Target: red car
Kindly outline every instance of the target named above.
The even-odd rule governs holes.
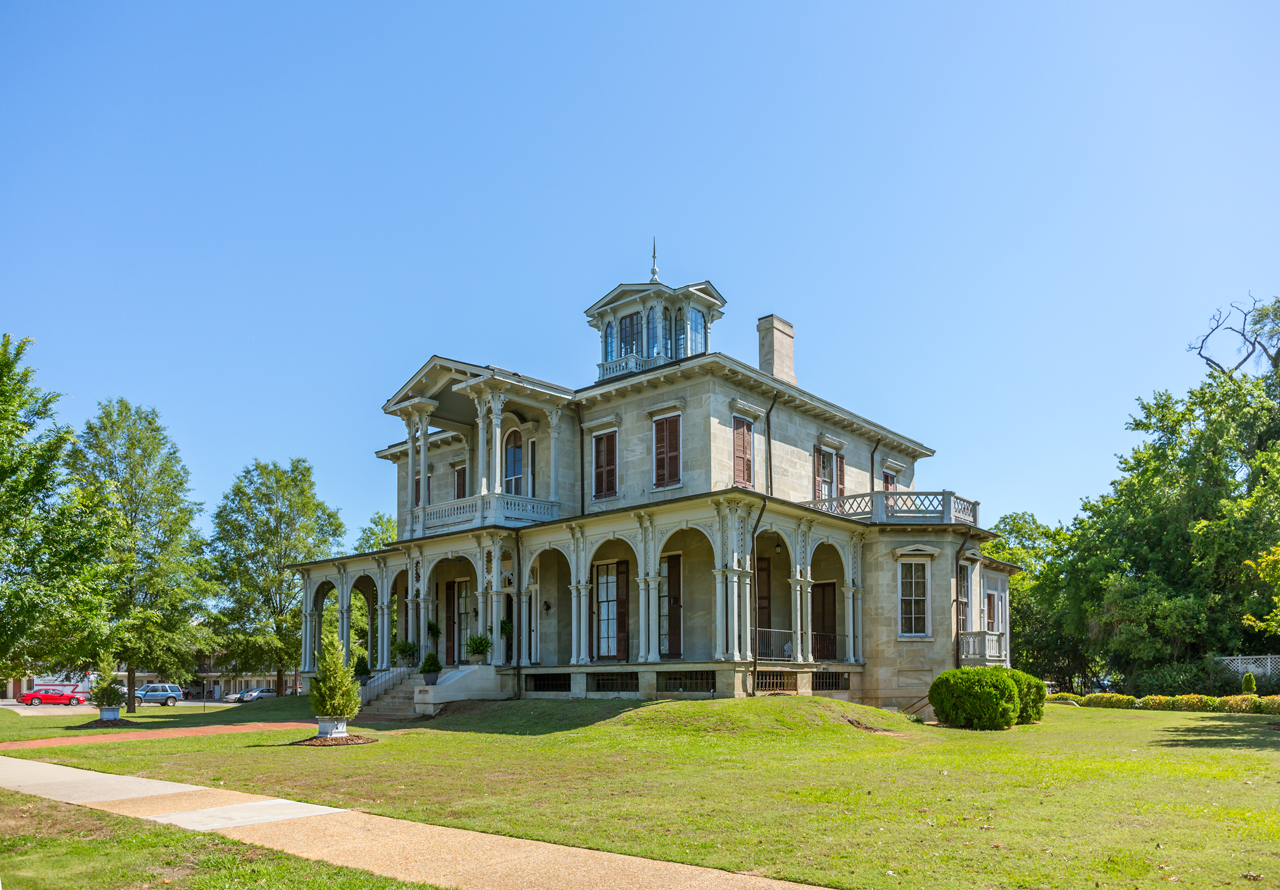
[[[19,703],[31,706],[38,706],[42,704],[53,704],[76,705],[82,704],[88,700],[85,693],[70,692],[55,688],[39,688],[22,694],[17,700]]]

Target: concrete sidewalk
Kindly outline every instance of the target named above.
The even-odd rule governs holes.
[[[808,886],[698,867],[430,825],[280,799],[166,781],[114,775],[0,756],[0,787],[16,791],[200,831],[216,831],[231,838],[307,858],[357,868],[396,879],[473,890],[596,890],[603,887],[642,890],[802,890]]]

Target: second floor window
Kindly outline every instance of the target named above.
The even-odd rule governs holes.
[[[753,454],[752,423],[744,418],[735,416],[733,420],[733,435],[734,485],[753,486],[753,471],[752,460]]]
[[[970,630],[969,621],[970,595],[970,567],[962,564],[957,575],[958,630],[962,632]]]
[[[467,492],[466,467],[458,467],[455,471],[455,499],[461,499],[467,497],[466,490]]]
[[[412,507],[418,506],[421,502],[422,487],[421,480],[421,476],[415,476],[414,481],[413,490]]]
[[[623,356],[641,353],[641,313],[634,313],[622,318],[619,322],[620,355]]]
[[[681,481],[681,418],[679,414],[654,420],[654,487],[659,488],[677,484]]]
[[[843,454],[838,454],[820,446],[815,446],[814,455],[815,499],[824,499],[842,497],[844,493],[845,460]]]
[[[886,471],[882,475],[883,486],[885,491],[897,491],[897,483],[896,474]]]
[[[514,495],[522,495],[523,469],[523,447],[521,435],[518,431],[512,431],[506,439],[504,468],[504,493]]]
[[[615,430],[594,436],[593,442],[593,461],[594,481],[593,496],[597,499],[615,496],[617,492],[617,434]]]

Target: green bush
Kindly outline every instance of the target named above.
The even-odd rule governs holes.
[[[1122,709],[1133,709],[1136,705],[1137,699],[1132,696],[1113,693],[1092,693],[1084,697],[1083,707],[1092,707]]]
[[[89,694],[89,699],[91,703],[100,708],[120,707],[126,703],[126,692],[120,685],[115,673],[116,665],[110,657],[104,655],[99,661],[97,668],[98,678],[94,681]]]
[[[483,656],[489,653],[492,647],[492,641],[487,635],[471,634],[467,639],[465,648],[468,656],[478,655]]]
[[[1084,701],[1084,697],[1073,693],[1063,692],[1050,694],[1046,696],[1046,701],[1050,702],[1067,701],[1071,701],[1080,704]]]
[[[1195,694],[1175,696],[1173,700],[1173,710],[1179,711],[1202,712],[1211,712],[1217,710],[1217,699],[1211,696]]]
[[[1239,695],[1237,696],[1226,696],[1216,700],[1216,711],[1226,713],[1253,713],[1253,702],[1257,699],[1257,695]]]
[[[1173,710],[1173,701],[1172,697],[1160,695],[1148,695],[1139,700],[1136,705],[1137,709],[1157,711],[1169,711]]]
[[[1043,681],[1036,677],[1023,671],[996,666],[989,669],[1003,674],[1013,680],[1017,689],[1019,703],[1018,724],[1029,724],[1043,719],[1047,690]]]
[[[428,652],[425,656],[419,668],[419,673],[425,674],[432,673],[437,673],[441,671],[442,667],[436,652]]]
[[[1239,692],[1241,679],[1214,656],[1208,656],[1198,662],[1161,665],[1136,673],[1126,679],[1126,691],[1140,697],[1154,694],[1174,696],[1188,694],[1230,695]]]
[[[940,723],[953,726],[983,730],[1003,729],[1013,725],[1019,714],[1018,686],[1007,671],[999,671],[983,668],[961,668],[944,671],[931,684],[928,698]]]
[[[1252,713],[1272,715],[1280,715],[1280,695],[1261,697],[1253,699],[1252,708]]]
[[[309,697],[311,707],[315,716],[352,718],[358,713],[360,706],[360,687],[351,669],[343,663],[343,650],[335,634],[330,634],[323,640],[316,675],[312,682]]]
[[[367,657],[362,654],[358,654],[353,661],[353,674],[358,677],[365,677],[370,675],[370,670]]]
[[[1258,692],[1254,676],[1251,672],[1247,672],[1243,675],[1242,682],[1242,694],[1247,695],[1254,695]]]

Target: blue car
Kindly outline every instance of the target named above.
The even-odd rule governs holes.
[[[175,706],[183,697],[181,688],[174,684],[153,683],[145,685],[135,690],[135,703],[138,707],[147,702],[152,702],[167,706]]]

